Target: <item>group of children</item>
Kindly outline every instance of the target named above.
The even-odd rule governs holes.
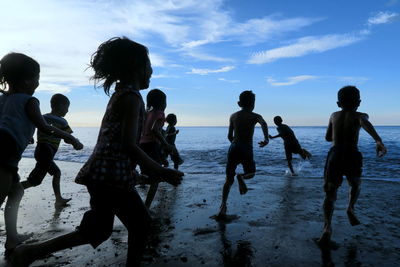
[[[59,93],[51,98],[51,113],[42,116],[37,99],[32,96],[39,83],[40,66],[35,60],[23,54],[11,53],[3,57],[0,62],[0,85],[6,89],[0,96],[0,172],[0,205],[8,197],[5,209],[6,242],[5,248],[13,266],[27,266],[37,259],[56,251],[84,244],[90,244],[95,248],[112,234],[114,217],[117,216],[128,230],[128,241],[127,266],[138,266],[149,234],[150,218],[148,210],[156,193],[159,182],[166,182],[176,186],[181,182],[183,173],[177,170],[182,161],[175,146],[175,139],[179,131],[175,129],[176,117],[173,113],[165,117],[166,96],[160,89],[153,89],[148,93],[145,106],[139,90],[148,89],[152,70],[146,47],[124,37],[111,39],[101,44],[92,56],[90,66],[94,71],[93,79],[102,86],[106,95],[110,95],[111,86],[115,86],[104,115],[95,147],[91,155],[76,176],[75,182],[86,186],[90,196],[90,210],[84,213],[81,223],[75,231],[46,241],[33,244],[21,244],[31,236],[18,234],[16,227],[18,208],[24,189],[39,185],[47,172],[53,176],[53,187],[56,199],[55,205],[59,207],[66,206],[69,200],[62,197],[60,191],[60,171],[53,159],[61,139],[78,150],[84,148],[80,141],[71,135],[72,131],[64,117],[69,110],[69,99]],[[360,101],[358,90],[350,86],[340,89],[338,105],[343,110],[332,114],[325,139],[334,143],[328,155],[325,170],[325,186],[326,198],[324,203],[325,225],[320,244],[328,242],[331,234],[331,220],[336,192],[342,181],[342,176],[346,175],[351,186],[351,198],[347,212],[353,225],[359,223],[354,214],[354,204],[358,196],[361,172],[361,156],[357,149],[358,133],[361,126],[377,141],[377,150],[382,156],[387,150],[365,114],[356,111]],[[278,117],[274,118],[279,134],[273,137],[268,134],[267,124],[261,115],[254,113],[255,96],[250,90],[240,94],[238,105],[242,108],[230,117],[228,138],[231,143],[226,169],[226,181],[223,187],[222,200],[218,218],[226,216],[228,195],[236,175],[241,195],[247,192],[245,180],[255,176],[256,166],[253,157],[253,136],[255,125],[260,123],[265,139],[259,143],[260,147],[266,146],[272,138],[281,137],[284,141],[286,155],[290,170],[294,174],[291,162],[293,153],[299,154],[306,159],[312,155],[300,146],[292,130]],[[21,183],[18,174],[18,163],[24,150],[31,141],[36,127],[38,131],[37,144],[35,152],[36,166],[27,179]],[[148,183],[150,187],[144,203],[134,188],[139,183]],[[168,155],[172,159],[175,169],[165,168]],[[244,174],[236,174],[238,164],[243,164]],[[165,120],[169,124],[166,131],[162,131]],[[141,174],[136,172],[136,165],[140,166]]]

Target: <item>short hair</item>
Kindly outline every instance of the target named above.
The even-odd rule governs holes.
[[[150,61],[148,55],[148,49],[143,45],[135,42],[125,37],[114,37],[103,43],[99,46],[96,52],[92,55],[90,65],[93,69],[95,73],[92,78],[95,82],[95,84],[102,80],[104,81],[102,85],[105,93],[109,96],[109,91],[112,84],[120,80],[131,80],[133,75],[134,79],[139,79],[145,72],[146,66]]]
[[[275,124],[277,124],[277,125],[282,123],[283,121],[283,119],[279,116],[275,116],[273,119]]]
[[[166,100],[166,94],[159,89],[151,89],[147,95],[146,100],[146,102],[147,110],[154,109],[159,109],[161,106]]]
[[[8,84],[14,84],[26,80],[34,79],[35,77],[39,75],[40,71],[40,67],[39,63],[32,58],[24,54],[20,53],[16,53],[12,52],[4,56],[0,61],[0,85],[4,88]]]
[[[52,109],[58,107],[59,105],[66,104],[70,104],[70,102],[68,98],[65,95],[61,94],[57,93],[59,94],[54,94],[51,98],[50,102],[51,106]]]
[[[249,107],[253,105],[254,105],[255,99],[255,95],[252,91],[248,90],[242,92],[239,97],[239,106],[242,107]]]
[[[358,107],[360,102],[360,91],[354,86],[349,86],[351,85],[343,87],[338,91],[338,102],[340,105],[340,107],[350,109]]]
[[[171,113],[166,116],[166,121],[168,124],[172,124],[177,122],[177,118],[175,114]]]

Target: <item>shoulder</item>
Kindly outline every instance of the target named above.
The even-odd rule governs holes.
[[[356,112],[356,114],[358,117],[359,118],[363,120],[367,120],[369,119],[369,115],[366,113],[360,112]]]

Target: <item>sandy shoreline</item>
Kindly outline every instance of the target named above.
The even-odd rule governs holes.
[[[152,209],[157,234],[153,236],[143,262],[144,266],[320,266],[329,255],[336,266],[396,266],[400,261],[400,184],[395,182],[375,181],[367,180],[363,181],[361,196],[356,210],[362,225],[352,228],[347,220],[345,212],[347,201],[347,185],[343,185],[339,193],[334,216],[333,239],[339,246],[336,250],[322,252],[314,243],[313,238],[319,237],[323,222],[321,211],[323,196],[321,179],[257,176],[248,182],[248,187],[252,189],[244,196],[239,195],[236,182],[232,188],[228,204],[228,214],[239,216],[229,223],[221,224],[209,217],[217,213],[220,202],[221,189],[224,179],[224,175],[188,174],[181,186],[175,189],[168,185],[162,186]],[[71,231],[79,224],[83,214],[89,207],[88,196],[85,187],[72,182],[81,165],[77,163],[59,162],[62,173],[62,191],[65,197],[72,197],[71,206],[55,213],[50,177],[46,177],[41,186],[27,190],[21,203],[18,226],[21,232],[36,232],[33,239],[42,240]],[[95,250],[88,245],[62,251],[36,262],[33,266],[124,266],[126,251],[126,231],[117,219],[113,236]],[[34,160],[24,158],[20,165],[20,174],[23,181],[33,166]],[[0,231],[0,253],[3,255],[4,231]],[[0,215],[0,229],[4,229],[3,211]],[[5,260],[1,257],[0,266],[7,266]]]

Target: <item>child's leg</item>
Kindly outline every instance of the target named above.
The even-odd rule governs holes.
[[[294,171],[292,164],[292,152],[289,146],[285,146],[285,153],[288,164],[288,166],[292,175],[296,175],[296,173]]]
[[[143,203],[140,197],[137,192],[132,190],[132,191],[126,193],[120,194],[120,203],[116,208],[116,215],[128,230],[128,249],[126,266],[139,266],[146,243],[147,238],[150,230],[151,219],[147,209]]]
[[[224,216],[226,215],[227,207],[227,201],[231,187],[234,182],[234,174],[227,174],[227,175],[223,188],[222,196],[222,200],[219,213],[218,216]]]
[[[349,201],[347,211],[348,218],[351,225],[355,226],[360,224],[360,222],[357,218],[354,213],[354,206],[359,196],[360,192],[360,189],[361,181],[358,177],[358,179],[349,179],[350,190],[349,195]]]
[[[8,196],[7,202],[5,208],[4,215],[6,230],[7,237],[5,245],[5,249],[13,249],[19,244],[30,238],[32,236],[31,234],[27,235],[19,235],[17,231],[17,221],[19,205],[23,195],[24,191],[21,185],[17,179],[17,177],[13,177],[13,182],[9,191]]]
[[[321,245],[329,242],[332,233],[331,222],[334,210],[334,204],[336,200],[337,192],[337,187],[332,184],[328,185],[325,185],[325,193],[326,193],[323,206],[324,220],[324,227],[323,232],[319,240],[318,241]]]
[[[156,182],[151,184],[148,192],[146,198],[145,202],[145,206],[148,208],[150,208],[152,201],[153,201],[157,191],[158,187],[158,182]]]
[[[66,199],[62,197],[60,189],[60,184],[61,172],[57,165],[56,165],[54,161],[53,160],[49,167],[48,172],[52,175],[53,175],[52,185],[54,193],[56,200],[55,205],[58,207],[62,207],[67,205],[67,203],[72,199],[70,198]]]

